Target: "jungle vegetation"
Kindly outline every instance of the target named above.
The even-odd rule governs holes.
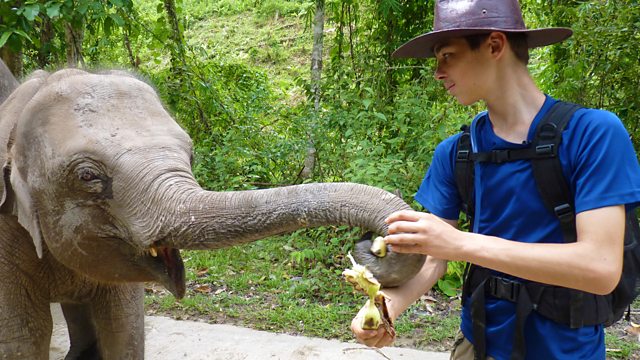
[[[399,190],[407,202],[420,209],[413,196],[428,166],[436,144],[454,133],[482,109],[482,104],[468,108],[460,107],[433,78],[434,60],[392,60],[390,54],[402,43],[432,28],[432,0],[77,0],[0,0],[0,56],[20,79],[36,69],[53,70],[67,66],[91,69],[118,68],[134,71],[154,84],[171,112],[194,140],[195,152],[194,173],[203,187],[213,190],[243,190],[312,182],[348,181],[370,184],[392,191]],[[257,319],[258,327],[329,337],[349,337],[347,325],[362,299],[341,283],[339,273],[349,264],[344,257],[360,234],[357,229],[325,228],[299,231],[291,235],[222,251],[188,256],[190,296],[179,304],[168,295],[150,294],[149,304],[230,318],[242,316],[237,304],[246,304]],[[528,27],[565,26],[573,28],[574,36],[562,44],[532,51],[530,69],[542,90],[555,97],[614,112],[623,120],[638,149],[640,136],[640,0],[520,0]],[[461,283],[462,264],[451,263],[448,275],[437,284],[441,294],[456,297]],[[413,329],[412,321],[398,323],[400,332]],[[277,306],[261,308],[267,294]]]

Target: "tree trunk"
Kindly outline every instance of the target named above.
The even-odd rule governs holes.
[[[82,46],[84,35],[84,29],[82,25],[76,27],[71,23],[68,22],[64,24],[65,30],[66,52],[67,61],[67,65],[72,68],[81,67],[85,65],[82,53]]]
[[[134,55],[131,46],[131,44],[129,36],[130,32],[128,24],[123,30],[123,40],[125,48],[127,52],[129,61],[132,68],[136,69],[139,67],[140,61],[139,57],[136,55]]]
[[[185,65],[183,41],[182,34],[180,30],[176,7],[175,0],[164,0],[164,7],[167,14],[167,19],[171,34],[171,38],[174,44],[171,48],[171,66],[174,72],[178,74],[182,74]]]
[[[317,113],[320,105],[321,89],[322,57],[323,49],[324,12],[324,0],[316,0],[316,9],[313,28],[313,46],[311,64],[311,82],[314,101],[314,109]]]
[[[51,19],[47,16],[43,14],[42,23],[40,29],[40,47],[38,48],[37,61],[39,68],[43,69],[50,64],[51,49],[51,45],[53,41],[55,34],[52,24]]]
[[[16,78],[20,78],[22,76],[23,70],[22,51],[15,52],[10,49],[6,46],[0,48],[0,58],[6,65],[11,72]]]
[[[314,103],[314,113],[309,132],[309,138],[306,157],[305,156],[304,166],[300,174],[302,180],[310,179],[313,175],[316,159],[316,150],[313,135],[317,126],[317,122],[319,117],[321,96],[321,84],[322,64],[323,42],[324,20],[324,9],[325,5],[324,0],[316,0],[316,9],[313,27],[313,45],[311,61],[311,87]]]

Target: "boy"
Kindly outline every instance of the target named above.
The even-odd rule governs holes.
[[[576,228],[576,242],[565,242],[558,220],[546,208],[537,190],[529,159],[498,164],[486,163],[475,165],[475,209],[474,233],[458,231],[457,226],[462,200],[457,188],[454,170],[459,133],[442,142],[436,149],[432,163],[415,197],[430,213],[406,211],[393,214],[388,218],[389,232],[384,241],[395,251],[427,254],[428,258],[421,272],[402,287],[384,290],[390,315],[393,320],[430,288],[446,272],[446,260],[465,261],[489,270],[500,281],[519,287],[521,283],[536,282],[551,286],[547,293],[577,288],[586,300],[608,294],[616,287],[621,275],[626,211],[630,211],[640,203],[640,168],[627,132],[616,115],[602,110],[579,109],[573,116],[562,134],[559,157],[574,200]],[[526,29],[517,0],[436,0],[434,30],[408,42],[395,51],[394,57],[436,57],[437,67],[434,76],[456,100],[467,106],[483,100],[488,110],[478,115],[472,125],[471,135],[474,152],[523,148],[532,140],[536,125],[557,101],[539,90],[527,70],[528,49],[563,41],[573,33],[567,28]],[[463,300],[461,331],[452,352],[454,359],[492,358],[563,359],[605,359],[604,333],[602,324],[573,327],[560,323],[533,311],[523,320],[516,316],[518,301],[510,301],[483,293]],[[360,328],[357,314],[351,326],[356,338],[365,345],[380,347],[390,345],[394,339],[383,330],[365,331]],[[474,320],[472,303],[482,297],[485,322]],[[522,326],[523,334],[519,340],[517,326]],[[558,311],[569,311],[559,306]]]

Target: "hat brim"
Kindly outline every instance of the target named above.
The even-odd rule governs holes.
[[[553,28],[531,29],[512,30],[510,29],[486,28],[463,28],[435,31],[420,35],[410,40],[394,51],[391,58],[429,58],[435,56],[433,49],[435,45],[444,40],[456,37],[462,37],[475,34],[488,33],[496,31],[507,33],[527,33],[528,48],[533,48],[545,46],[564,41],[572,35],[572,30],[568,28],[555,27]]]

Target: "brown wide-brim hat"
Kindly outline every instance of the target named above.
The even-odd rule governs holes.
[[[527,33],[528,48],[534,48],[549,45],[560,42],[570,37],[573,33],[571,29],[560,27],[533,29],[526,29],[518,0],[436,0],[434,18],[434,31],[418,36],[402,45],[391,56],[395,58],[425,58],[434,57],[434,46],[447,39],[477,34],[488,33],[496,31],[508,33]]]

